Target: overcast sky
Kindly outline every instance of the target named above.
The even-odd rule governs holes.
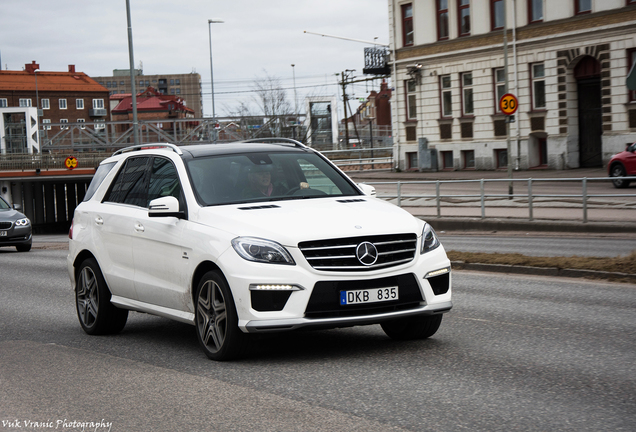
[[[239,100],[250,101],[254,80],[267,75],[277,77],[288,91],[289,101],[293,101],[293,68],[295,72],[299,104],[305,95],[334,96],[337,92],[337,74],[347,69],[355,69],[357,77],[362,77],[364,47],[372,45],[302,33],[306,31],[368,41],[377,41],[385,44],[389,42],[388,1],[381,0],[130,0],[135,67],[142,63],[144,74],[200,73],[202,81],[204,116],[211,114],[210,55],[208,19],[224,20],[223,24],[212,24],[212,46],[216,113],[222,115],[237,106]],[[0,61],[3,70],[22,70],[25,64],[35,60],[43,71],[66,71],[70,63],[89,76],[112,75],[113,69],[129,69],[128,32],[125,0],[0,0]],[[357,84],[349,94],[362,99],[373,88],[369,85]]]

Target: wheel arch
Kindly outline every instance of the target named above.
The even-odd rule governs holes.
[[[86,260],[87,259],[91,258],[95,260],[99,267],[99,263],[98,263],[96,258],[90,251],[86,250],[82,250],[82,251],[78,253],[73,262],[73,266],[76,279],[77,278],[77,274],[80,264]]]
[[[206,273],[210,271],[217,271],[221,277],[223,277],[227,284],[227,280],[224,275],[219,266],[215,263],[211,261],[203,261],[198,265],[193,274],[191,285],[191,296],[193,304],[196,305],[196,291],[199,284],[201,280]]]

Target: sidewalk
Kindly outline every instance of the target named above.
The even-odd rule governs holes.
[[[479,203],[465,205],[444,203],[438,218],[436,203],[431,199],[403,200],[401,204],[403,208],[416,216],[427,220],[436,230],[453,231],[525,231],[603,233],[636,233],[636,208],[618,208],[612,202],[604,205],[596,199],[593,206],[588,207],[588,222],[583,223],[583,213],[581,204],[534,201],[533,206],[533,220],[529,221],[529,212],[527,200],[488,199],[486,206],[486,217],[482,219]],[[347,174],[356,182],[440,181],[494,179],[508,179],[507,171],[498,170],[484,171],[462,170],[463,171],[405,172],[375,171],[371,172],[348,171]],[[581,168],[568,170],[548,170],[544,169],[517,171],[513,171],[513,179],[524,179],[607,178],[608,174],[605,168]],[[631,187],[623,191],[628,194],[636,194],[636,187]],[[388,200],[397,205],[397,200]]]

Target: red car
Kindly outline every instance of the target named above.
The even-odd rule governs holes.
[[[636,176],[636,143],[632,144],[627,146],[625,150],[613,156],[608,165],[608,173],[610,177],[617,177],[611,181],[616,188],[627,188],[632,180],[619,179],[623,177],[629,176],[630,177]]]

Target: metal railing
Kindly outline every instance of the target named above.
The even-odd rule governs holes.
[[[441,217],[443,200],[446,207],[452,207],[478,200],[481,213],[481,219],[486,219],[487,200],[517,200],[510,207],[527,207],[527,218],[530,222],[535,220],[534,212],[535,206],[542,200],[561,200],[561,205],[554,205],[555,208],[563,208],[565,201],[570,200],[570,205],[573,201],[580,206],[583,222],[587,224],[591,198],[634,198],[632,210],[636,210],[636,193],[592,194],[588,192],[588,182],[599,181],[607,182],[616,179],[611,177],[597,177],[593,178],[578,178],[502,179],[454,180],[410,181],[384,182],[364,182],[372,186],[383,185],[394,185],[396,189],[396,194],[377,193],[377,197],[386,200],[397,200],[396,204],[402,208],[404,200],[434,200],[436,208],[436,217]],[[581,194],[550,193],[534,193],[533,186],[549,182],[581,182]],[[486,193],[486,183],[510,183],[525,183],[527,188],[525,193]],[[452,184],[479,184],[479,193],[453,194],[442,194],[441,186]],[[402,194],[402,187],[406,185],[435,185],[435,194]],[[636,181],[636,177],[621,177],[621,179],[632,182]],[[455,200],[455,203],[448,202]]]

